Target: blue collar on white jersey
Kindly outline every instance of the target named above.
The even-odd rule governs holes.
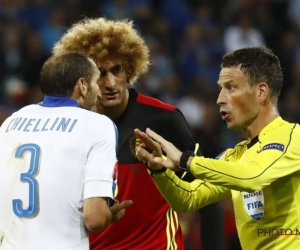
[[[68,106],[75,107],[79,107],[79,103],[73,99],[69,98],[59,97],[48,96],[44,96],[44,101],[38,104],[45,107],[59,107]]]

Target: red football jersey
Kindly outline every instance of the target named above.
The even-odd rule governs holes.
[[[125,111],[118,119],[114,121],[118,129],[119,134],[118,151],[118,176],[116,192],[116,199],[121,202],[129,199],[133,201],[133,205],[126,209],[126,213],[120,221],[111,225],[101,233],[90,233],[90,250],[169,250],[184,250],[184,241],[178,219],[178,214],[171,209],[156,187],[145,165],[140,163],[136,157],[134,148],[139,142],[135,140],[134,133],[134,129],[138,128],[144,132],[148,127],[152,129],[172,143],[181,150],[194,150],[194,142],[192,139],[189,128],[182,114],[173,106],[161,102],[155,99],[138,94],[133,89],[129,89],[129,101]]]
[[[147,171],[146,167],[142,164],[132,164],[128,165],[118,165],[118,177],[117,199],[121,201],[129,199],[133,200],[133,205],[127,209],[124,217],[118,222],[111,225],[101,233],[90,233],[90,249],[93,250],[141,250],[151,249],[155,250],[172,249],[184,250],[184,245],[182,233],[178,223],[178,215],[169,206],[159,192]],[[123,187],[121,190],[119,187]]]

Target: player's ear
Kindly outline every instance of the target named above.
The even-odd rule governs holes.
[[[263,102],[267,99],[269,95],[269,90],[270,92],[268,84],[264,82],[262,82],[257,84],[257,97],[259,102]]]
[[[81,96],[85,96],[87,94],[88,90],[88,84],[85,80],[84,78],[79,78],[76,84],[77,87],[79,91]]]

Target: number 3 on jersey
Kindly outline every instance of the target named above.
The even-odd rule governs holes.
[[[31,155],[30,158],[30,164],[28,172],[20,174],[20,181],[23,182],[28,183],[29,187],[29,197],[28,208],[24,208],[22,200],[18,199],[12,200],[13,210],[16,216],[24,218],[28,218],[37,216],[39,209],[39,189],[37,180],[34,178],[37,174],[39,170],[40,151],[40,147],[36,144],[23,144],[17,148],[17,150],[15,154],[15,158],[19,159],[23,158],[25,153],[29,151]]]

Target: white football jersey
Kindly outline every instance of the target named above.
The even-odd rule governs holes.
[[[116,152],[118,133],[114,123],[105,116],[79,108],[78,103],[71,99],[65,98],[45,97],[44,102],[39,104],[26,106],[12,115],[2,124],[0,134],[0,250],[85,250],[89,249],[88,235],[84,225],[82,209],[84,199],[92,197],[108,197],[113,199],[114,188],[116,184],[114,179],[115,169],[117,163]]]

